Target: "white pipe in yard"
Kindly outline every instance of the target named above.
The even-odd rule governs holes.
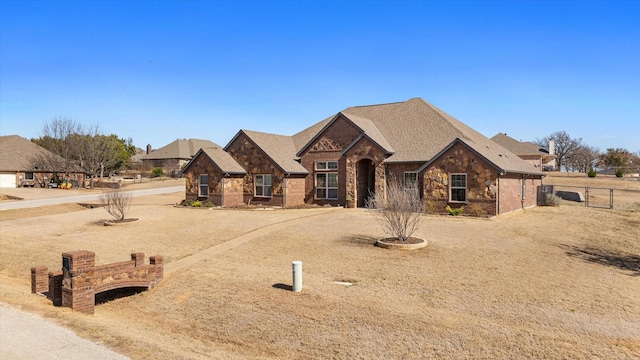
[[[293,291],[296,292],[300,292],[302,289],[302,262],[300,261],[294,261],[292,262],[293,282]]]

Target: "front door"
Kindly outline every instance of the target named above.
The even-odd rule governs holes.
[[[365,207],[368,197],[374,192],[375,186],[375,166],[374,162],[368,159],[363,159],[358,162],[356,170],[357,192],[357,207]]]

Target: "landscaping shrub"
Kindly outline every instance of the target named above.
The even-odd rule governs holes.
[[[596,172],[593,168],[594,167],[590,167],[587,173],[588,177],[592,178],[596,177],[597,173]]]
[[[425,213],[432,214],[437,214],[439,211],[436,202],[432,200],[427,200],[425,203],[424,209]]]
[[[416,231],[419,226],[424,205],[421,200],[417,189],[405,189],[404,184],[394,178],[396,177],[391,176],[388,184],[386,197],[380,192],[375,193],[367,200],[366,205],[381,226],[384,232],[394,238],[404,241],[410,237]]]
[[[472,204],[469,210],[469,214],[472,216],[478,217],[482,217],[486,216],[486,212],[482,205],[478,204]]]
[[[624,174],[624,170],[622,168],[618,168],[615,173],[616,177],[621,178],[622,178]]]
[[[462,207],[454,209],[448,205],[447,204],[446,209],[449,214],[449,215],[456,216],[460,215],[463,212],[464,208],[465,207]]]
[[[132,192],[124,191],[119,188],[115,188],[106,190],[105,189],[99,197],[99,200],[104,209],[118,221],[123,221],[130,207],[132,199]]]
[[[545,206],[553,206],[558,207],[562,203],[562,199],[559,197],[553,194],[546,194],[545,199]]]
[[[185,206],[192,206],[194,202],[194,200],[188,199],[184,201],[183,204]]]
[[[193,207],[200,207],[202,206],[202,202],[198,200],[194,201],[193,201],[191,205]]]
[[[163,175],[164,175],[163,168],[159,167],[157,167],[151,170],[151,177],[159,177]]]

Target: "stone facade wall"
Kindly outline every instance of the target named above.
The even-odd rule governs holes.
[[[223,179],[223,175],[219,167],[215,165],[209,157],[201,153],[197,158],[193,159],[191,164],[185,173],[185,196],[187,200],[197,200],[210,202],[218,206],[236,206],[243,203],[243,185],[244,177],[241,175],[234,175],[224,178],[224,204],[222,203]],[[199,176],[202,174],[208,174],[209,194],[205,197],[199,196]]]
[[[243,201],[244,193],[243,195],[244,187],[244,176],[240,175],[234,175],[224,179],[224,203],[222,206],[230,207],[242,205]]]
[[[285,174],[280,169],[272,160],[244,134],[240,134],[227,148],[227,152],[244,168],[247,173],[244,177],[243,188],[243,202],[249,204],[260,204],[268,206],[283,206],[283,179]],[[263,174],[272,175],[272,197],[258,197],[254,196],[254,176]]]
[[[149,265],[144,265],[144,253],[131,253],[131,261],[115,263],[99,266],[95,266],[95,253],[88,251],[75,251],[62,254],[63,260],[62,272],[50,272],[47,277],[42,276],[48,269],[43,266],[32,268],[32,292],[44,292],[45,288],[48,288],[47,296],[52,299],[54,304],[72,308],[73,310],[93,315],[95,306],[95,294],[98,293],[123,287],[146,287],[150,289],[163,279],[163,256],[151,256]]]
[[[374,192],[386,194],[386,171],[384,161],[387,156],[376,144],[367,138],[362,138],[344,154],[346,161],[346,175],[347,179],[346,190],[348,196],[355,200],[362,196],[368,196],[368,194],[358,194],[357,173],[357,169],[358,163],[362,160],[370,160],[374,163],[375,173],[375,185]]]
[[[473,212],[488,216],[497,215],[498,183],[498,174],[497,170],[465,145],[457,143],[432,163],[428,168],[423,171],[423,199],[425,203],[425,211],[435,213],[446,213],[445,207],[449,204],[452,208],[465,207],[465,213]],[[449,201],[449,178],[452,173],[467,173],[467,201],[463,203],[453,203]]]
[[[318,139],[310,145],[301,156],[301,164],[309,173],[305,181],[305,190],[304,201],[309,204],[329,204],[333,205],[344,204],[347,193],[348,184],[347,163],[346,158],[341,158],[341,154],[344,148],[350,144],[360,135],[361,131],[350,122],[342,117],[334,121],[330,127],[326,129]],[[338,199],[334,200],[320,199],[315,199],[315,163],[318,161],[338,161]]]

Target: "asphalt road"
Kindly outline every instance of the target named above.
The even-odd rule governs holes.
[[[28,208],[38,207],[70,203],[87,203],[99,201],[100,193],[92,194],[80,195],[38,199],[17,201],[4,201],[0,202],[0,211],[5,210]],[[131,192],[133,197],[180,192],[184,192],[184,186],[174,186],[172,187],[166,187],[138,190],[132,190]]]
[[[124,360],[128,358],[90,341],[79,337],[74,332],[51,321],[38,316],[26,313],[10,307],[4,303],[0,303],[0,359],[39,359],[80,360],[91,359]]]

